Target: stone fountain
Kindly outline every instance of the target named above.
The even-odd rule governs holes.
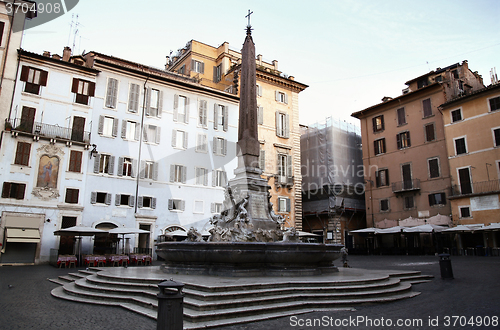
[[[340,256],[341,245],[301,243],[294,228],[284,229],[284,220],[281,216],[274,214],[269,192],[270,187],[267,181],[260,176],[262,172],[258,166],[260,144],[258,140],[257,117],[255,48],[251,34],[251,28],[248,24],[246,37],[242,50],[240,102],[239,108],[238,147],[238,167],[234,172],[236,177],[229,181],[225,191],[224,211],[209,221],[213,226],[210,231],[211,235],[208,241],[204,241],[199,233],[192,228],[188,233],[188,239],[180,242],[163,242],[157,244],[157,254],[166,261],[162,268],[167,273],[229,276],[252,276],[319,275],[338,271],[332,262]]]

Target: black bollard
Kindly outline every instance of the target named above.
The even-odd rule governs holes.
[[[183,330],[183,298],[182,289],[184,284],[174,281],[171,279],[162,282],[158,285],[160,292],[157,294],[158,300],[157,330]]]

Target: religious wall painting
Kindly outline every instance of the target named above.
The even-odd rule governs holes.
[[[57,185],[59,170],[59,158],[55,156],[50,157],[47,155],[42,155],[39,162],[38,175],[36,187],[43,188],[49,188],[56,189]]]

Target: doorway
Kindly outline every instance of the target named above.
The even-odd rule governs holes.
[[[75,237],[73,236],[67,236],[61,235],[60,237],[59,250],[59,254],[73,255],[76,251],[74,250],[75,244]],[[64,216],[63,215],[61,225],[61,229],[63,229],[71,227],[76,226],[77,218],[78,217],[74,217]]]
[[[150,237],[151,225],[149,224],[139,224],[139,229],[145,230],[149,232],[150,233],[140,233],[138,242],[137,253],[142,253],[151,255],[152,251],[150,247]]]

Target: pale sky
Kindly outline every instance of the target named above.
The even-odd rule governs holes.
[[[55,20],[25,31],[22,48],[40,54],[45,51],[62,55],[62,47],[75,44],[74,54],[95,51],[159,68],[164,68],[166,56],[180,48],[193,39],[216,47],[227,41],[232,49],[240,50],[245,37],[246,15],[249,9],[253,11],[251,22],[257,54],[262,54],[265,61],[278,60],[279,70],[310,86],[299,96],[300,124],[312,124],[331,116],[338,120],[359,124],[350,114],[379,103],[384,96],[399,97],[407,81],[437,68],[468,60],[470,69],[482,75],[485,85],[490,85],[490,71],[494,66],[500,72],[500,1],[496,0],[382,0],[312,0],[260,1],[193,0],[179,1],[151,0],[145,1],[81,0],[74,9]],[[76,39],[69,33],[73,14],[78,16],[78,33]]]

